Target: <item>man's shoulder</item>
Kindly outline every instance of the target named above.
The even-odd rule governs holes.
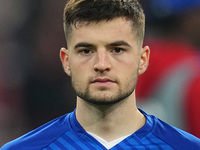
[[[174,148],[175,149],[183,149],[181,150],[188,149],[200,149],[200,139],[196,137],[191,134],[173,126],[168,124],[165,122],[153,116],[154,122],[154,126],[152,132],[154,135],[155,136],[163,141]]]
[[[2,150],[17,150],[15,149],[25,150],[29,149],[30,150],[41,149],[56,139],[64,133],[68,131],[70,129],[69,120],[71,113],[68,113],[45,124],[33,130],[14,140],[4,145],[1,149]]]

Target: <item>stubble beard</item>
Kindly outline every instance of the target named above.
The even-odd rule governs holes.
[[[137,74],[133,80],[127,82],[127,84],[124,89],[119,88],[118,91],[117,91],[111,95],[107,95],[106,92],[107,88],[100,88],[99,90],[100,94],[102,91],[102,94],[92,95],[89,87],[84,90],[81,90],[81,88],[79,84],[75,81],[73,80],[73,76],[71,76],[72,78],[72,85],[75,91],[76,95],[86,102],[91,104],[94,105],[104,106],[109,105],[113,105],[118,103],[124,100],[131,95],[134,91],[136,87],[138,76],[138,71]]]

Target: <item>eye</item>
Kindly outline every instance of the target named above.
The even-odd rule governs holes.
[[[110,51],[115,54],[120,54],[124,52],[125,50],[125,49],[117,47],[115,48],[112,49],[114,50]]]
[[[83,49],[79,50],[79,53],[83,55],[88,55],[92,53],[94,53],[89,49]]]

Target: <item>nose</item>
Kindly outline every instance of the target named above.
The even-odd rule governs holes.
[[[109,71],[111,67],[110,58],[108,52],[105,50],[100,50],[96,52],[95,62],[94,66],[94,70],[97,72],[100,72]]]

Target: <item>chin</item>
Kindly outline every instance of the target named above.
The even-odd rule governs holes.
[[[95,105],[99,105],[103,106],[112,105],[116,104],[123,100],[124,99],[109,100],[111,99],[107,100],[103,99],[104,100],[100,99],[94,99],[96,100],[92,99],[89,99],[85,100],[84,98],[85,101],[91,104]]]
[[[119,94],[114,95],[110,96],[112,95],[108,95],[101,93],[101,94],[97,96],[98,95],[92,96],[88,94],[80,95],[78,96],[86,102],[94,105],[103,105],[101,106],[106,105],[104,106],[109,105],[113,105],[118,103],[126,99],[133,93],[131,90],[130,92],[122,94],[121,93]]]

